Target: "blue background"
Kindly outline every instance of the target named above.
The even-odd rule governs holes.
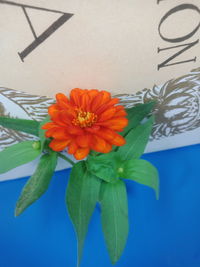
[[[129,204],[130,230],[127,245],[121,259],[115,266],[120,267],[200,267],[200,261],[200,149],[200,145],[147,154],[143,157],[151,162],[158,168],[160,175],[160,200],[156,202],[153,190],[144,186],[128,181],[127,186]],[[66,170],[55,173],[50,187],[43,197],[17,218],[14,217],[14,207],[21,190],[28,178],[0,183],[0,267],[76,267],[76,241],[74,232],[66,210],[64,196],[70,170]],[[83,255],[81,267],[96,266],[112,267],[104,243],[100,222],[100,213],[97,207],[91,221]]]

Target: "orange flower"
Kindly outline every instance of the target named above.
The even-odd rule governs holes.
[[[85,158],[91,150],[103,153],[109,153],[112,149],[112,145],[121,146],[125,144],[125,139],[116,132],[121,132],[127,126],[128,122],[127,118],[125,117],[127,114],[123,106],[119,105],[115,105],[119,103],[119,98],[112,98],[109,92],[104,91],[81,89],[76,88],[71,91],[69,100],[63,93],[57,93],[56,98],[57,102],[49,107],[48,112],[52,122],[48,122],[41,128],[47,130],[45,134],[47,138],[54,138],[50,143],[50,147],[55,151],[61,151],[68,148],[68,153],[73,155],[78,160]]]

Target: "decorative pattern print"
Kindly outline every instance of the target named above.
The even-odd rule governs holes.
[[[193,70],[188,74],[178,78],[167,81],[164,85],[160,86],[155,86],[151,89],[145,89],[133,95],[118,95],[125,107],[131,107],[137,104],[143,103],[152,100],[156,100],[157,104],[154,111],[155,115],[155,122],[152,133],[151,140],[155,139],[159,139],[179,134],[188,131],[193,130],[200,126],[200,68]]]
[[[48,106],[54,102],[53,99],[48,98],[40,96],[29,95],[21,92],[10,89],[4,88],[0,88],[0,116],[6,116],[15,118],[16,117],[27,119],[31,119],[35,120],[40,121],[47,115],[47,110]],[[19,142],[26,140],[30,140],[34,139],[34,137],[25,133],[19,132],[9,129],[3,128],[5,127],[0,126],[0,151],[6,147]]]
[[[151,89],[145,89],[135,94],[122,94],[116,96],[120,98],[122,104],[127,108],[152,100],[156,100],[157,104],[154,109],[155,119],[152,135],[150,141],[157,140],[190,131],[200,127],[200,68],[193,70],[188,74],[178,78],[167,81],[163,86],[155,86]],[[12,89],[0,88],[0,115],[30,119],[41,121],[47,114],[47,109],[54,101],[53,99],[42,96],[29,95]],[[3,149],[8,146],[24,140],[30,140],[34,138],[33,136],[8,129],[6,129],[0,126],[0,149]]]

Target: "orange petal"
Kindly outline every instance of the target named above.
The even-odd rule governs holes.
[[[45,130],[52,129],[50,128],[57,127],[57,125],[56,124],[52,122],[47,122],[49,123],[44,124],[41,128]]]
[[[123,117],[121,117],[117,118],[119,117],[115,118],[102,122],[96,123],[98,125],[106,127],[113,130],[117,131],[124,128],[128,125],[128,119]]]
[[[111,141],[110,141],[113,145],[118,146],[122,146],[126,144],[126,142],[125,138],[118,134],[117,133]]]
[[[56,114],[61,110],[58,104],[54,104],[52,105],[48,108],[48,112],[51,117],[52,117]]]
[[[99,91],[95,89],[92,89],[88,91],[88,94],[90,98],[90,103],[94,98],[99,92]]]
[[[124,138],[120,135],[118,134],[114,131],[110,129],[106,128],[102,128],[101,130],[97,132],[97,135],[106,140],[111,144],[113,145],[120,146],[124,145],[126,142]]]
[[[89,153],[90,149],[88,148],[78,148],[74,154],[74,156],[77,160],[81,160],[85,158]]]
[[[85,111],[89,111],[90,109],[90,100],[89,96],[87,92],[86,92],[82,94],[80,98],[81,98],[81,106],[80,104],[81,109]]]
[[[74,107],[70,102],[65,102],[67,101],[63,102],[65,101],[60,101],[59,103],[59,107],[63,109],[64,110],[68,110],[66,111],[70,112],[68,111],[72,109],[73,111]]]
[[[109,92],[105,91],[101,91],[102,95],[103,95],[101,103],[101,105],[103,105],[108,102],[111,98],[111,94]]]
[[[97,152],[106,153],[105,151],[107,151],[107,142],[102,138],[96,135],[93,135],[90,144],[91,149],[97,151]]]
[[[67,104],[69,101],[69,100],[66,95],[65,95],[62,93],[57,93],[56,95],[56,99],[59,104],[62,102],[66,102]]]
[[[110,108],[114,106],[119,103],[119,99],[117,98],[112,98],[111,100],[106,103],[102,105],[95,111],[97,115],[101,114],[101,113]]]
[[[110,143],[106,142],[106,145],[103,153],[109,153],[112,149],[112,145]]]
[[[61,151],[65,149],[70,142],[72,140],[68,139],[70,140],[57,140],[55,139],[51,141],[49,145],[50,148],[52,148],[52,150],[57,151]]]
[[[127,116],[127,112],[125,110],[124,106],[120,105],[119,105],[114,108],[116,108],[116,112],[114,116],[115,117],[122,117]]]
[[[114,114],[113,118],[116,117],[114,118],[119,117],[123,117],[127,116],[127,112],[124,110],[120,110],[118,111]]]
[[[100,126],[94,125],[90,127],[86,127],[85,130],[86,131],[90,133],[96,133],[100,128]]]
[[[68,153],[70,154],[74,154],[78,148],[77,144],[73,141],[69,144],[68,149]]]
[[[64,126],[65,126],[65,123],[62,122],[61,113],[62,115],[62,109],[60,109],[58,105],[54,104],[56,105],[51,105],[48,110],[48,112],[50,116],[52,121],[59,125]]]
[[[114,107],[106,110],[98,116],[98,122],[100,122],[110,119],[114,116],[116,112],[116,108]]]
[[[90,107],[92,112],[96,112],[96,111],[99,107],[100,105],[101,107],[101,103],[103,96],[103,94],[99,93],[99,94],[95,96],[97,97],[94,97],[93,101],[91,103],[91,107]]]
[[[57,127],[53,127],[55,128],[52,128],[46,131],[45,134],[46,138],[48,138],[52,137],[53,133],[57,130]]]
[[[84,132],[83,131],[79,126],[69,125],[68,127],[67,125],[67,130],[69,134],[76,135],[82,135]]]
[[[72,120],[75,118],[76,114],[77,113],[73,110],[68,111],[70,110],[63,110],[59,112],[59,117],[57,116],[58,117],[54,119],[58,119],[61,120],[64,124],[69,125],[71,125]]]
[[[66,127],[67,125],[66,121],[64,121],[62,117],[62,113],[61,112],[57,112],[59,113],[55,114],[53,118],[51,118],[56,125],[57,123],[57,126]]]
[[[75,105],[79,107],[80,107],[81,103],[81,96],[84,92],[84,90],[77,88],[75,88],[71,90],[70,97],[70,102]]]
[[[61,140],[71,139],[70,138],[70,137],[66,129],[67,128],[60,128],[60,127],[56,129],[55,130],[52,134],[51,136],[56,139]]]
[[[85,134],[78,136],[76,139],[76,143],[81,147],[89,147],[91,139],[91,135],[89,134]]]

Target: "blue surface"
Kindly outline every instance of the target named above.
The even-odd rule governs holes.
[[[143,157],[151,162],[158,168],[160,175],[160,200],[156,201],[153,191],[149,188],[139,185],[133,182],[127,182],[127,186],[129,202],[130,230],[127,246],[120,260],[116,266],[121,267],[200,267],[200,156],[200,145],[149,154]],[[0,267],[76,267],[76,241],[72,226],[67,214],[64,201],[65,190],[68,180],[69,170],[57,172],[54,176],[50,188],[45,195],[18,218],[14,218],[14,207],[20,192],[27,179],[4,182],[0,183]],[[91,222],[85,246],[82,267],[99,266],[112,267],[104,243],[100,222],[100,214],[97,207]]]

